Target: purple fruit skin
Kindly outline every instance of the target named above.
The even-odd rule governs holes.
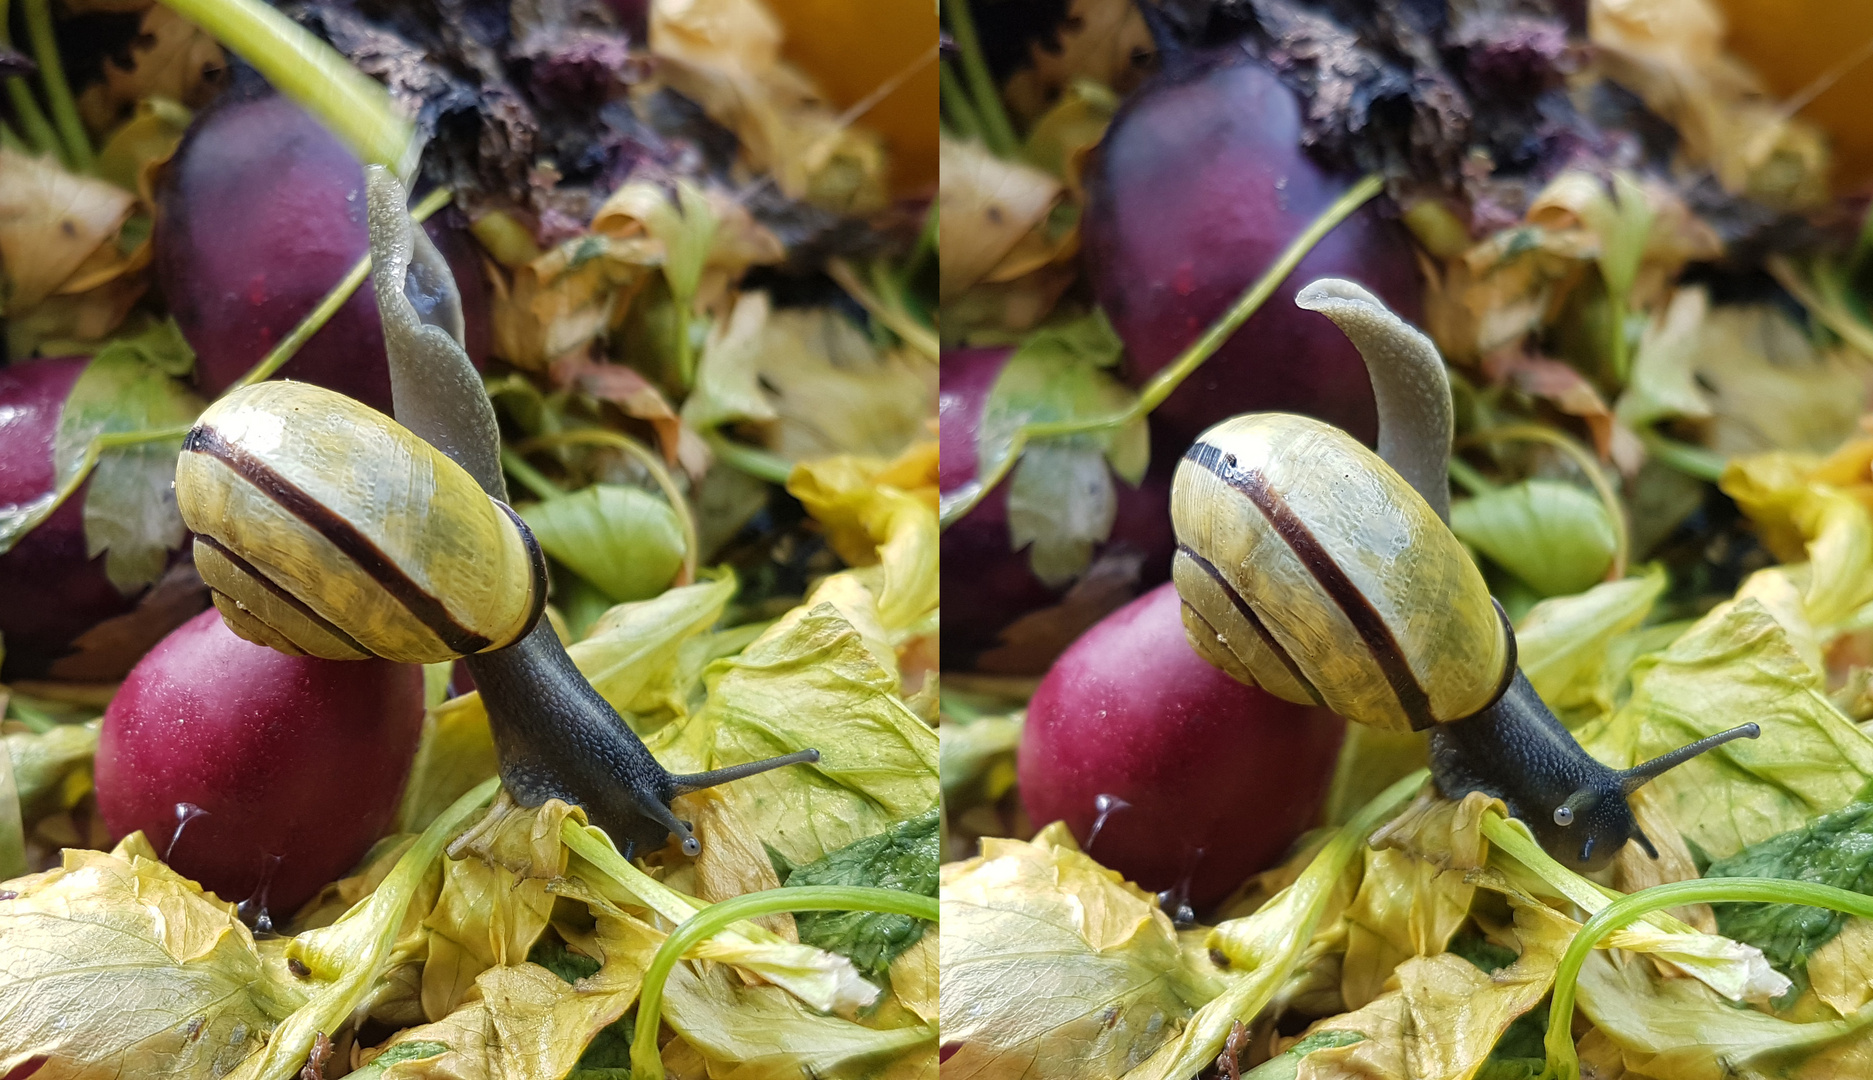
[[[337,661],[291,656],[239,639],[211,607],[170,634],[133,669],[105,711],[96,763],[98,809],[115,838],[141,829],[174,869],[231,902],[254,897],[270,854],[282,859],[267,885],[265,904],[277,922],[352,868],[391,824],[417,745],[425,708],[422,668],[379,660]],[[176,804],[187,802],[205,810],[177,836]]]
[[[1034,824],[1063,820],[1083,846],[1089,845],[1097,795],[1114,795],[1131,805],[1109,814],[1087,854],[1151,891],[1169,890],[1188,874],[1189,899],[1198,912],[1224,899],[1242,880],[1276,862],[1315,818],[1327,792],[1344,732],[1344,721],[1326,708],[1294,704],[1232,679],[1199,656],[1187,643],[1174,585],[1167,583],[1104,618],[1059,657],[1030,701],[1018,758],[1019,791]]]
[[[1020,616],[1056,603],[1064,590],[1049,589],[1030,570],[1028,551],[1010,551],[1006,483],[989,493],[970,513],[943,532],[939,555],[946,579],[955,581],[944,589],[943,655],[946,668],[968,667],[976,653],[994,646],[1002,629]],[[945,493],[976,477],[976,441],[984,402],[1012,350],[1005,348],[951,350],[941,357],[939,398],[940,488]],[[1122,546],[1144,554],[1142,586],[1166,580],[1175,541],[1169,518],[1169,472],[1156,467],[1137,489],[1115,478],[1119,514],[1112,535],[1099,552]]]
[[[369,249],[362,167],[333,135],[288,98],[271,95],[216,107],[200,116],[169,166],[161,185],[154,257],[157,278],[172,315],[197,354],[196,382],[211,397],[234,383],[300,322]],[[315,382],[389,413],[391,406],[389,374],[373,286],[368,279],[282,369],[278,377]],[[472,240],[431,220],[425,227],[451,266],[463,299],[468,352],[478,367],[485,361],[490,341],[487,287]]]
[[[67,652],[72,641],[96,623],[131,610],[142,589],[125,596],[112,585],[105,573],[105,555],[87,558],[82,515],[88,480],[61,507],[0,558],[0,638],[6,649],[4,675],[11,678],[36,678]],[[28,361],[0,368],[0,507],[29,502],[54,488],[54,438],[64,403],[89,360],[81,357]]]
[[[1122,105],[1086,173],[1087,201],[1082,228],[1085,265],[1096,296],[1128,350],[1128,376],[1137,385],[1167,365],[1218,319],[1293,239],[1352,182],[1318,166],[1300,148],[1300,111],[1295,97],[1273,73],[1239,51],[1196,58],[1158,74]],[[1321,277],[1346,277],[1370,288],[1409,322],[1420,318],[1422,284],[1405,230],[1367,205],[1324,238],[1247,322],[1152,415],[1153,426],[1176,445],[1188,446],[1208,425],[1250,411],[1296,411],[1322,418],[1370,444],[1376,440],[1376,417],[1368,377],[1357,351],[1327,318],[1293,306],[1297,289]]]

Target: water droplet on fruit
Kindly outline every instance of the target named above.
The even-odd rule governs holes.
[[[273,923],[267,908],[267,896],[272,880],[282,861],[281,856],[267,852],[263,857],[262,871],[256,889],[252,895],[237,906],[237,915],[251,926],[258,937],[273,934]]]
[[[1113,812],[1131,807],[1130,803],[1115,795],[1101,793],[1095,796],[1094,802],[1096,814],[1085,844],[1085,848],[1089,853],[1108,818]]]
[[[163,859],[165,863],[170,862],[173,851],[187,825],[197,818],[206,815],[207,811],[197,805],[187,802],[177,802],[173,808],[177,823],[170,840],[164,852]]]

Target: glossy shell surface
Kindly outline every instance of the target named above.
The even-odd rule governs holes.
[[[232,393],[206,411],[188,437],[178,463],[176,492],[183,519],[196,536],[195,561],[229,627],[247,639],[282,650],[340,660],[374,655],[406,663],[431,663],[498,648],[514,642],[536,622],[544,600],[543,567],[526,528],[510,510],[489,497],[460,466],[384,414],[335,392],[300,382],[266,382]]]
[[[1350,720],[1387,730],[1421,729],[1474,714],[1499,696],[1513,657],[1508,632],[1473,561],[1421,497],[1378,456],[1338,428],[1294,414],[1264,413],[1236,417],[1205,431],[1180,463],[1173,485],[1172,515],[1179,545],[1172,569],[1192,645],[1224,671],[1291,701],[1323,703]]]

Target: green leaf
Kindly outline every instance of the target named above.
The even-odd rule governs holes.
[[[1263,1063],[1244,1075],[1244,1080],[1296,1080],[1302,1059],[1309,1054],[1321,1049],[1333,1049],[1358,1043],[1367,1038],[1363,1033],[1354,1031],[1322,1030],[1308,1035],[1280,1054]]]
[[[170,376],[188,372],[194,357],[172,321],[163,321],[138,336],[115,341],[97,353],[77,380],[63,410],[54,444],[55,473],[63,482],[79,465],[92,440],[100,434],[155,430],[185,425],[200,413],[204,404]],[[129,594],[155,580],[167,565],[170,551],[180,546],[187,535],[174,500],[173,479],[182,437],[104,449],[91,476],[83,510],[88,556],[107,551],[106,574],[119,591]]]
[[[939,852],[939,811],[935,807],[921,816],[898,823],[880,834],[858,840],[808,865],[795,867],[778,858],[783,886],[858,885],[898,889],[930,896],[937,895]],[[826,911],[795,913],[800,941],[847,956],[869,977],[876,979],[885,974],[892,961],[921,938],[926,924],[912,917],[887,913]]]
[[[1048,441],[1028,448],[1016,467],[1009,487],[1007,509],[1011,543],[1015,549],[1029,548],[1031,569],[1044,584],[1057,589],[1069,583],[1088,567],[1095,546],[1109,536],[1116,519],[1116,494],[1104,455],[1096,448]]]
[[[636,487],[608,484],[596,484],[565,496],[522,507],[519,511],[546,553],[596,586],[616,604],[658,596],[670,583],[682,563],[684,539],[675,511],[661,499]]]
[[[1545,596],[1568,595],[1585,589],[1605,575],[1617,546],[1614,530],[1600,501],[1591,493],[1569,484],[1540,478],[1525,480],[1452,505],[1450,526],[1456,534]]]
[[[92,722],[84,724],[60,724],[42,732],[10,732],[4,736],[4,749],[10,760],[21,806],[29,822],[64,806],[58,805],[71,775],[88,771],[98,744],[99,724]],[[90,789],[86,782],[77,793]]]
[[[1824,884],[1873,896],[1873,803],[1856,802],[1796,829],[1767,839],[1709,865],[1703,877],[1768,877]],[[1794,977],[1805,967],[1809,955],[1835,937],[1846,922],[1846,913],[1798,904],[1737,903],[1712,905],[1722,935],[1759,947],[1775,967]]]
[[[1689,839],[1718,860],[1850,804],[1873,776],[1873,742],[1830,702],[1822,676],[1806,662],[1788,630],[1757,600],[1745,597],[1714,609],[1661,653],[1640,660],[1633,671],[1633,695],[1608,721],[1586,724],[1578,735],[1586,751],[1614,768],[1653,758],[1697,739],[1749,721],[1760,724],[1761,737],[1728,744],[1667,771],[1649,784],[1650,799]]]
[[[1134,486],[1141,481],[1149,460],[1148,428],[1142,419],[1115,430],[1103,430],[1029,444],[1015,467],[1009,490],[1011,543],[1017,551],[1032,544],[1031,561],[1036,574],[1051,585],[1062,585],[1086,569],[1094,545],[1109,537],[1116,511],[1115,493],[1105,465]],[[993,475],[1005,465],[1019,430],[1028,423],[1075,420],[1111,415],[1130,407],[1135,395],[1106,370],[1118,361],[1123,348],[1101,311],[1079,319],[1039,330],[1028,337],[1006,363],[984,404],[977,446],[980,476]]]

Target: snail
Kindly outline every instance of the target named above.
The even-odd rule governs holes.
[[[1454,430],[1448,376],[1434,345],[1355,283],[1326,278],[1300,291],[1295,303],[1333,318],[1366,358],[1381,418],[1378,454],[1320,420],[1284,413],[1247,414],[1223,421],[1203,433],[1180,462],[1173,481],[1172,514],[1178,544],[1172,569],[1188,637],[1199,654],[1230,675],[1290,701],[1321,703],[1349,720],[1393,731],[1430,730],[1432,782],[1449,799],[1477,790],[1503,801],[1554,858],[1583,872],[1605,867],[1630,839],[1656,859],[1656,850],[1635,822],[1627,797],[1657,775],[1718,745],[1759,735],[1757,724],[1744,724],[1620,772],[1590,757],[1546,707],[1517,666],[1514,630],[1448,525],[1448,455]]]
[[[409,219],[403,187],[386,169],[366,169],[373,273],[390,358],[395,419],[330,390],[295,382],[262,382],[234,391],[204,411],[185,439],[176,474],[177,506],[195,538],[196,563],[227,625],[243,638],[284,651],[341,660],[377,656],[408,664],[464,659],[486,706],[505,788],[524,807],[556,798],[584,807],[590,820],[632,849],[659,847],[674,834],[687,854],[699,854],[701,844],[668,805],[678,795],[788,765],[819,761],[815,749],[690,775],[669,774],[578,670],[543,615],[547,585],[544,556],[526,523],[507,505],[494,416],[485,391],[462,348],[461,305],[445,262]]]

